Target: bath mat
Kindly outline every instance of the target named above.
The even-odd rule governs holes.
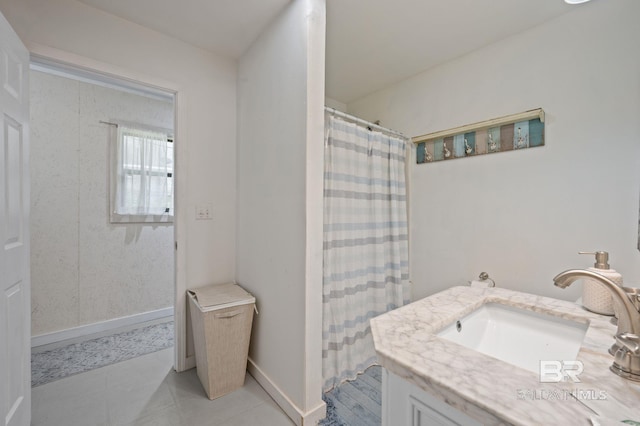
[[[355,380],[345,382],[328,392],[324,393],[322,397],[326,404],[326,417],[319,422],[319,426],[379,426],[381,422],[381,382],[382,370],[380,366],[375,365],[368,368],[364,373],[358,374]]]
[[[326,404],[326,417],[318,423],[318,426],[345,426],[345,423],[340,418],[337,413],[332,399],[327,397],[326,395],[323,395],[323,399]]]
[[[33,353],[31,357],[32,365],[32,388],[66,377],[112,364],[171,347],[174,343],[174,325],[172,321],[94,339],[39,353]]]

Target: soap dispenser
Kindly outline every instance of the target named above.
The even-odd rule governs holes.
[[[614,304],[609,290],[597,282],[589,279],[584,279],[583,284],[583,291],[582,304],[588,310],[599,314],[612,316],[614,313]],[[610,269],[608,261],[609,257],[608,252],[600,251],[595,252],[579,252],[579,254],[586,254],[595,255],[595,262],[594,267],[587,268],[587,270],[600,274],[622,287],[623,283],[622,275],[613,269]]]

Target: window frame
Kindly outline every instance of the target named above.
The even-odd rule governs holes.
[[[110,120],[111,126],[109,141],[110,148],[109,165],[109,192],[110,196],[109,201],[109,219],[111,224],[143,223],[156,224],[172,224],[174,220],[175,208],[175,139],[173,130],[144,124],[115,120]],[[119,134],[118,129],[120,126],[136,130],[163,133],[167,136],[167,144],[171,143],[174,168],[173,166],[171,173],[168,173],[167,179],[171,179],[171,187],[172,203],[169,211],[159,215],[147,214],[121,214],[116,212],[119,177],[120,164],[118,162],[118,154]],[[155,172],[160,176],[164,173],[161,172]]]

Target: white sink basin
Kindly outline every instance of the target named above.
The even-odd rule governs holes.
[[[441,330],[437,335],[440,337],[538,374],[540,370],[540,361],[571,361],[575,360],[589,325],[549,315],[542,314],[497,303],[488,303]]]

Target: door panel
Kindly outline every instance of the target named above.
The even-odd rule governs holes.
[[[6,115],[4,116],[4,142],[5,162],[4,166],[5,174],[5,200],[6,204],[5,209],[5,250],[11,251],[18,245],[22,245],[22,217],[24,213],[22,206],[22,187],[23,183],[22,178],[22,135],[21,127],[17,121]]]
[[[9,344],[7,348],[8,361],[7,365],[8,369],[7,386],[9,411],[8,411],[7,420],[13,419],[22,407],[25,395],[25,386],[30,386],[30,383],[25,383],[24,373],[26,368],[30,366],[29,360],[25,358],[24,345],[16,344]],[[25,304],[22,282],[18,282],[5,292],[5,303],[7,307],[7,320],[8,338],[9,342],[21,342],[24,328],[24,319],[25,313],[23,308]],[[17,424],[17,417],[24,417],[24,413],[15,418],[16,422],[7,421],[8,425]]]
[[[28,93],[28,76],[29,54],[4,17],[0,15],[0,215],[0,423],[9,426],[26,426],[30,424],[31,413],[30,360],[30,288],[29,259],[29,238],[28,121],[29,114]]]

